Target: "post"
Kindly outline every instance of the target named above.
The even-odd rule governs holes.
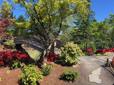
[[[107,58],[106,67],[110,67],[109,66],[110,63],[109,58]]]
[[[54,55],[56,53],[55,48],[56,50],[56,40],[54,43]]]

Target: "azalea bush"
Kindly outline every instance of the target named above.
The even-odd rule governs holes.
[[[105,50],[107,49],[99,49],[94,53],[98,54],[96,53],[102,53],[103,54],[107,52],[114,52],[114,48],[108,48],[110,49]]]
[[[31,60],[30,56],[22,52],[18,51],[8,52],[10,51],[1,51],[0,54],[0,66],[4,65],[5,64],[11,64],[15,63],[24,62],[25,64],[29,62]]]
[[[42,81],[43,78],[42,73],[43,72],[37,71],[37,68],[36,70],[35,65],[27,65],[29,66],[24,66],[21,71],[21,74],[19,76],[19,80],[25,85],[37,85],[36,81],[38,80]]]
[[[48,62],[52,62],[56,60],[59,60],[59,57],[56,55],[52,53],[49,53],[48,57],[47,55],[47,60]]]
[[[91,49],[88,49],[87,52],[92,53],[90,52],[94,53],[95,52]]]
[[[85,55],[90,56],[91,56],[95,53],[94,52],[91,48],[89,49],[87,49],[87,53],[85,49],[81,50],[83,51]]]
[[[79,71],[78,71],[71,69],[65,69],[62,75],[61,74],[61,78],[69,81],[73,81],[77,80],[77,79],[79,76]]]
[[[74,44],[71,42],[72,43],[67,43],[67,44],[62,46],[61,49],[62,52],[61,53],[59,57],[62,64],[67,65],[71,65],[78,62],[78,57],[81,56],[82,52],[81,49],[76,45],[78,44]]]

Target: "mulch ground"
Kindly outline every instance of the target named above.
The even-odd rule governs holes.
[[[64,71],[67,67],[69,69],[80,70],[81,66],[82,65],[80,65],[76,67],[70,67],[58,65],[53,64],[53,69],[49,75],[48,76],[44,76],[43,79],[42,83],[41,81],[37,81],[39,82],[39,85],[81,85],[78,83],[81,83],[80,79],[82,78],[80,76],[77,81],[71,82],[73,81],[68,81],[70,82],[63,80],[61,80],[61,77],[60,77],[63,72],[63,69]],[[10,67],[0,67],[0,78],[2,78],[2,82],[1,80],[0,85],[19,85],[18,81],[19,79],[18,75],[22,73],[21,72],[20,68],[14,69],[10,69]],[[39,72],[40,70],[37,65],[36,68]],[[9,69],[10,71],[10,72],[8,75],[7,72]]]

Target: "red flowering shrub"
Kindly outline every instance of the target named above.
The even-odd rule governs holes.
[[[112,48],[113,53],[114,52],[114,48]]]
[[[60,58],[56,55],[52,53],[48,53],[50,54],[47,56],[47,61],[52,62],[55,60],[59,59]]]
[[[0,61],[0,66],[4,65],[4,62],[2,61]]]
[[[114,52],[114,48],[110,49],[110,47],[108,50],[104,49],[100,49],[95,52],[97,54],[98,53],[102,53],[103,54],[107,52]]]
[[[98,49],[95,53],[97,54],[98,53],[102,53],[104,51],[102,49]]]
[[[103,55],[106,51],[106,49],[102,49],[102,53]]]
[[[89,49],[86,51],[90,53],[93,52],[91,53],[95,52],[91,49]]]
[[[87,52],[91,53],[92,51],[92,53],[95,52],[91,49],[87,49]],[[85,48],[84,50],[83,48],[82,52],[86,52]]]
[[[0,66],[3,65],[5,64],[3,63],[8,63],[10,61],[19,62],[19,61],[23,62],[27,63],[25,62],[30,61],[31,57],[30,59],[30,56],[22,52],[18,51],[8,52],[10,51],[3,51],[1,52],[0,53]]]

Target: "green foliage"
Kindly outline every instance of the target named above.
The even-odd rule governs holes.
[[[88,49],[92,49],[95,53],[96,51],[96,45],[93,41],[92,43],[89,43],[88,48]]]
[[[10,74],[10,70],[9,71],[8,69],[7,74]]]
[[[76,45],[78,44],[74,44],[71,42],[72,43],[67,43],[65,46],[64,44],[62,48],[61,46],[61,51],[62,51],[59,57],[61,61],[62,64],[67,65],[71,65],[78,62],[78,58],[82,53],[82,52],[78,46]]]
[[[78,71],[71,69],[65,69],[62,75],[61,76],[62,78],[69,81],[69,80],[72,81],[78,80],[77,79],[79,76],[79,71]]]
[[[26,21],[23,15],[21,15],[15,20],[18,22],[25,22]]]
[[[84,54],[88,56],[91,56],[95,53],[89,52],[84,52]]]
[[[102,54],[98,53],[95,55],[99,56]]]
[[[14,49],[15,45],[15,44],[13,40],[9,40],[9,42],[4,42],[4,45],[8,46],[12,46]]]
[[[82,53],[83,56],[85,56],[85,53]]]
[[[38,80],[42,81],[43,77],[41,72],[39,71],[38,73],[37,70],[35,67],[35,65],[27,65],[29,66],[24,66],[22,69],[21,74],[19,76],[19,80],[21,80],[21,82],[25,85],[37,85],[36,82]]]
[[[21,62],[17,62],[19,63],[15,62],[11,65],[15,68],[17,68],[21,67]]]
[[[44,65],[42,69],[41,70],[40,68],[41,72],[43,72],[43,75],[46,76],[51,72],[53,66],[48,64],[49,65]]]
[[[55,66],[58,66],[56,63]]]
[[[2,78],[0,78],[0,81],[2,81]]]
[[[78,46],[81,47],[79,48],[83,50],[84,48],[84,43],[80,43],[82,44],[78,44]]]
[[[50,33],[51,33],[56,37],[57,37],[59,33],[63,30],[67,29],[68,23],[65,21],[67,21],[66,18],[72,15],[72,16],[75,15],[80,19],[86,19],[87,14],[88,16],[89,10],[87,7],[87,5],[91,5],[91,3],[90,3],[85,0],[81,1],[83,0],[73,1],[75,0],[68,1],[70,0],[46,0],[48,1],[42,0],[37,1],[35,0],[12,0],[16,5],[20,5],[24,7],[27,11],[26,10],[26,15],[28,15],[29,16],[30,24],[28,27],[29,28],[23,28],[26,29],[22,31],[29,30],[29,33],[27,34],[39,35],[39,36],[44,38],[44,40],[46,40],[48,35],[48,38]],[[18,28],[19,30],[17,31],[19,36],[20,35],[22,35],[20,34],[24,32],[20,32],[23,30],[20,31],[20,28]]]
[[[102,55],[106,56],[109,54],[105,53]]]

